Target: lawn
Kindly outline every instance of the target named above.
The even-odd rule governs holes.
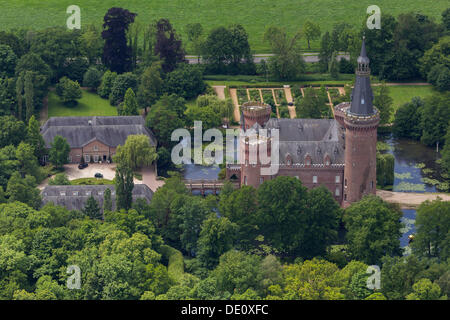
[[[270,53],[270,48],[263,41],[264,30],[268,25],[282,26],[291,34],[298,30],[307,19],[318,23],[323,31],[329,31],[336,22],[344,22],[360,27],[365,19],[367,7],[375,3],[371,0],[276,0],[169,0],[105,0],[101,1],[83,0],[74,1],[70,0],[0,0],[1,13],[0,18],[0,29],[15,28],[34,28],[39,29],[51,26],[65,26],[67,17],[66,8],[70,5],[77,4],[81,9],[81,21],[82,25],[93,23],[99,26],[103,23],[103,17],[108,8],[116,6],[123,7],[138,14],[137,21],[144,25],[157,18],[168,18],[185,40],[184,28],[186,24],[199,22],[203,25],[206,31],[218,26],[236,23],[243,25],[249,34],[249,40],[253,51],[259,53]],[[419,12],[430,16],[440,21],[442,11],[449,7],[448,0],[429,0],[425,1],[409,0],[379,0],[375,2],[380,8],[382,14],[389,13],[396,16],[401,13],[412,11]],[[317,50],[320,42],[316,39],[311,45],[313,50]],[[306,49],[306,41],[302,38],[303,48]]]
[[[432,88],[432,86],[389,86],[389,93],[393,100],[393,107],[394,111],[391,116],[391,121],[394,121],[395,112],[400,106],[410,101],[414,97],[419,97],[424,98],[436,92]]]
[[[96,94],[83,90],[83,94],[77,105],[74,107],[69,107],[62,103],[60,99],[53,90],[49,93],[48,106],[48,117],[63,116],[112,116],[117,115],[117,109],[109,104],[109,100],[103,99]]]

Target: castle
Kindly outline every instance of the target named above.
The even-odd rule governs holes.
[[[376,153],[377,129],[379,122],[379,112],[373,105],[373,95],[370,83],[370,68],[365,46],[365,40],[363,39],[360,56],[357,60],[356,78],[351,97],[351,102],[344,102],[334,107],[334,119],[284,119],[270,118],[271,106],[258,102],[246,102],[241,107],[241,127],[244,132],[248,130],[258,133],[260,129],[267,129],[267,140],[271,139],[270,130],[279,129],[279,161],[278,172],[273,175],[262,175],[260,169],[271,165],[261,163],[259,159],[255,162],[250,162],[249,155],[252,147],[248,137],[244,136],[239,138],[241,161],[240,165],[232,164],[227,165],[226,175],[227,179],[237,179],[241,185],[250,185],[257,188],[261,183],[277,176],[291,176],[300,179],[306,187],[311,188],[322,185],[326,186],[332,193],[337,201],[343,207],[347,207],[352,203],[360,200],[364,195],[376,193]],[[267,154],[270,155],[270,143],[267,143]]]

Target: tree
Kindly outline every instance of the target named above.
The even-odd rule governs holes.
[[[314,23],[310,21],[306,21],[304,24],[303,29],[303,34],[304,34],[308,44],[308,49],[312,49],[310,47],[310,42],[311,40],[315,40],[319,38],[321,34],[320,26],[318,24],[314,24]]]
[[[368,195],[358,202],[353,204],[345,211],[343,219],[347,231],[348,247],[349,251],[354,259],[362,261],[368,264],[378,264],[384,255],[400,255],[401,252],[399,239],[401,235],[400,231],[402,224],[400,220],[402,213],[398,208],[385,202],[380,198],[372,195]]]
[[[406,296],[406,300],[439,300],[439,299],[443,300],[447,300],[447,297],[442,297],[445,299],[441,299],[441,290],[437,284],[433,283],[428,279],[421,279],[413,285],[413,293]]]
[[[164,83],[164,89],[165,93],[169,94],[175,94],[188,100],[196,97],[204,92],[206,88],[206,84],[203,80],[203,76],[201,68],[197,65],[182,64],[178,68],[171,72],[167,74]]]
[[[93,25],[89,25],[80,36],[81,53],[88,58],[89,65],[95,64],[102,54],[102,49],[104,45],[101,35],[98,29]]]
[[[210,214],[202,223],[200,234],[197,243],[197,247],[198,257],[202,264],[203,265],[208,268],[212,268],[217,265],[220,256],[233,248],[234,242],[240,237],[236,237],[237,224],[231,222],[228,218],[224,217],[219,218],[214,214]]]
[[[140,82],[137,94],[137,97],[140,107],[145,109],[145,113],[147,114],[147,108],[155,104],[160,97],[162,93],[163,89],[163,81],[161,75],[162,71],[161,62],[153,63],[153,64],[145,69],[141,76]]]
[[[424,105],[424,101],[419,97],[414,97],[411,101],[399,107],[396,112],[394,119],[393,132],[396,136],[401,137],[419,140],[422,134],[421,121],[422,109]]]
[[[132,89],[128,88],[125,94],[124,100],[118,107],[118,113],[120,116],[124,116],[139,115],[139,108],[136,97]]]
[[[338,79],[339,75],[338,63],[336,59],[336,51],[334,51],[331,57],[328,69],[328,71],[333,79]]]
[[[257,235],[257,225],[255,220],[257,209],[257,194],[256,189],[251,186],[244,186],[236,190],[231,189],[231,193],[229,194],[221,192],[220,194],[219,209],[222,215],[228,218],[231,222],[236,224],[237,228],[236,236],[239,241],[239,246],[247,250]]]
[[[38,163],[33,151],[34,151],[32,146],[22,141],[16,149],[16,157],[18,161],[18,170],[23,178],[27,174],[37,177],[39,176],[38,167]]]
[[[21,177],[19,172],[14,172],[8,182],[6,190],[6,194],[9,202],[19,201],[26,204],[35,209],[39,208],[41,204],[41,198],[39,190],[35,187],[37,186],[35,178],[31,175],[27,175],[23,178]]]
[[[172,108],[182,107],[186,108],[184,104],[178,103],[175,105],[171,104],[172,101],[180,99],[174,95],[170,96],[165,95],[160,98],[156,104],[152,106],[149,113],[146,118],[146,126],[152,130],[158,140],[158,144],[167,148],[175,144],[171,140],[171,134],[176,129],[184,127],[184,120],[178,112]],[[184,110],[180,111],[184,114]],[[185,100],[181,98],[183,102]]]
[[[15,87],[15,82],[16,82],[14,78],[0,78],[0,116],[16,114],[17,109],[17,105]]]
[[[35,119],[34,115],[32,116],[31,116],[28,122],[26,142],[32,146],[33,148],[33,152],[37,159],[40,159],[44,154],[46,152],[44,139],[40,133],[40,127],[39,122]]]
[[[178,210],[177,214],[179,215],[181,219],[180,228],[182,232],[180,235],[180,239],[182,247],[186,252],[192,256],[196,255],[197,249],[197,241],[199,237],[201,229],[202,223],[205,219],[208,213],[209,213],[209,209],[203,199],[198,197],[194,197],[189,200],[191,201],[186,201]]]
[[[182,46],[182,41],[178,36],[170,23],[168,19],[161,19],[157,21],[155,26],[156,30],[156,41],[154,49],[155,54],[163,61],[162,68],[165,73],[173,71],[178,63],[185,62],[184,55],[185,57],[185,53]]]
[[[100,85],[98,89],[98,94],[103,98],[108,98],[110,94],[117,76],[117,73],[108,70],[103,74]]]
[[[131,23],[133,23],[137,14],[131,12],[125,9],[114,7],[109,9],[104,18],[103,30],[101,35],[105,42],[103,49],[103,62],[110,70],[119,74],[129,71],[131,67],[131,48],[127,44],[126,34]]]
[[[17,60],[17,57],[13,50],[7,45],[0,44],[0,78],[6,77],[10,77],[14,75],[15,68]]]
[[[78,103],[77,100],[82,98],[82,92],[79,84],[77,81],[73,81],[66,77],[62,77],[56,87],[56,92],[63,102],[64,103],[70,105],[75,105]]]
[[[116,106],[120,104],[123,100],[127,90],[130,88],[134,91],[133,92],[137,91],[138,79],[136,75],[132,73],[128,72],[119,75],[115,78],[114,83],[111,89],[109,96],[109,100],[111,105]]]
[[[286,265],[283,269],[283,278],[285,285],[283,289],[283,299],[291,300],[295,300],[299,299],[304,300],[341,300],[345,298],[342,289],[344,285],[343,281],[339,276],[339,270],[336,265],[325,260],[315,258],[304,262],[290,265]]]
[[[59,173],[55,175],[54,178],[49,179],[48,182],[49,185],[69,185],[71,184],[66,174],[64,173]]]
[[[238,293],[243,293],[250,288],[256,288],[257,284],[258,274],[260,259],[258,256],[248,254],[241,251],[231,250],[220,257],[219,265],[212,271],[212,276],[217,282],[217,288],[219,292]]]
[[[257,192],[258,208],[256,219],[260,232],[273,247],[281,251],[288,253],[294,252],[298,247],[303,236],[306,227],[307,205],[307,190],[297,178],[285,176],[279,176],[274,179],[266,181],[260,185]]]
[[[445,67],[446,68],[450,68],[450,59],[448,58],[450,54],[450,34],[449,36],[445,36],[440,39],[438,43],[434,44],[430,49],[425,52],[423,56],[420,60],[420,69],[422,76],[426,78],[429,73],[430,73],[431,69],[437,65],[441,65],[441,68]]]
[[[433,66],[428,74],[427,79],[431,84],[435,86],[437,90],[442,92],[447,91],[450,89],[450,68],[440,64]]]
[[[385,13],[383,16],[383,27],[380,29],[367,29],[366,20],[362,23],[361,31],[365,36],[365,43],[368,56],[370,60],[370,65],[371,73],[378,75],[384,67],[385,61],[388,57],[390,52],[394,51],[394,34],[397,27],[397,21],[392,15]]]
[[[450,244],[448,240],[448,236],[450,229],[450,202],[437,199],[438,200],[424,202],[419,206],[415,223],[417,232],[412,243],[412,247],[419,256],[439,258],[444,262],[450,255]]]
[[[300,101],[300,103],[296,105],[296,110],[299,117],[304,118],[322,118],[322,113],[324,110],[324,103],[320,99],[315,89],[311,88],[305,88],[304,91],[304,97]]]
[[[132,171],[130,167],[124,164],[118,164],[116,168],[115,182],[116,198],[116,202],[117,210],[123,209],[128,210],[131,208],[132,202],[132,193],[134,186],[133,179],[133,175]]]
[[[300,49],[299,41],[300,37],[300,32],[298,32],[290,39],[289,39],[285,30],[272,26],[267,29],[264,35],[264,40],[270,44],[272,51],[275,55],[269,59],[269,69],[273,77],[282,80],[295,80],[305,71],[305,65]]]
[[[16,77],[25,71],[33,71],[46,77],[47,84],[50,79],[52,72],[50,68],[44,61],[40,56],[34,53],[29,53],[22,56],[18,61],[15,70]]]
[[[112,204],[111,193],[111,189],[109,188],[107,188],[104,193],[103,208],[103,210],[104,212],[108,211],[112,211]]]
[[[380,124],[386,124],[390,122],[390,119],[393,109],[392,107],[393,101],[389,94],[389,89],[384,81],[378,88],[378,89],[374,97],[373,103],[378,109],[380,113]]]
[[[445,138],[446,143],[445,144],[443,149],[442,150],[442,166],[445,171],[450,172],[450,123],[449,126],[447,128],[447,132]]]
[[[26,129],[25,124],[21,121],[12,116],[0,116],[0,126],[3,130],[0,130],[0,149],[8,145],[12,145],[16,146],[25,139]]]
[[[425,99],[425,103],[422,109],[421,122],[422,131],[421,142],[428,145],[438,144],[444,142],[444,136],[445,136],[448,124],[448,119],[450,119],[450,92],[430,96]]]
[[[71,71],[78,70],[81,56],[79,40],[79,32],[66,29],[68,28],[60,27],[53,27],[34,32],[33,36],[29,39],[30,47],[30,52],[34,53],[41,57],[44,62],[51,68],[51,75],[49,80],[55,82],[63,76],[67,76],[72,79],[77,79],[77,77],[74,78]],[[77,75],[82,77],[84,71],[83,71]],[[37,70],[31,70],[44,74],[44,72],[40,72]],[[78,64],[75,69],[73,63]]]
[[[24,82],[25,101],[26,109],[26,114],[25,121],[27,122],[33,115],[35,110],[34,101],[34,94],[33,77],[33,73],[29,71],[25,73]]]
[[[185,31],[188,37],[188,41],[190,41],[192,46],[192,50],[194,54],[198,56],[198,61],[200,64],[200,57],[202,49],[202,45],[201,38],[203,32],[203,28],[201,24],[199,23],[190,23],[185,26]]]
[[[102,72],[97,69],[98,68],[92,67],[88,69],[84,75],[83,80],[83,86],[90,88],[92,91],[96,91],[97,89],[100,85],[102,81]]]
[[[98,203],[93,196],[90,196],[87,200],[86,204],[83,210],[82,210],[84,214],[92,219],[102,219],[102,215],[100,211],[100,209]]]
[[[306,224],[308,227],[304,232],[300,245],[299,252],[300,256],[307,258],[311,258],[325,255],[327,246],[330,245],[337,240],[337,237],[341,215],[341,211],[339,205],[335,200],[331,192],[325,186],[321,186],[308,191],[307,202],[308,212],[306,218]]]
[[[49,156],[49,161],[57,168],[61,168],[64,164],[68,163],[68,158],[70,151],[70,146],[65,138],[61,137],[63,136],[56,135],[53,141],[50,145]]]
[[[328,70],[329,64],[333,53],[331,45],[331,37],[328,31],[322,36],[321,41],[319,56],[319,63],[321,67],[321,71],[324,72]]]
[[[448,8],[442,12],[442,20],[444,28],[447,32],[450,31],[450,8]]]
[[[116,153],[113,157],[113,160],[118,163],[125,165],[131,169],[131,170],[135,170],[143,166],[150,166],[157,158],[157,154],[154,146],[151,145],[149,137],[145,135],[129,135],[123,146],[119,145],[117,148]]]

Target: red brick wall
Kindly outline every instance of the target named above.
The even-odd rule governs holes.
[[[364,195],[376,193],[376,154],[377,128],[378,122],[374,123],[368,123],[367,126],[361,125],[355,127],[351,125],[346,120],[345,153],[345,165],[344,186],[344,205],[345,207],[352,203],[360,200]],[[348,183],[345,187],[345,181]]]

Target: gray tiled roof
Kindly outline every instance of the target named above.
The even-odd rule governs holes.
[[[154,135],[149,129],[145,127],[145,120],[140,116],[94,116],[90,117],[53,117],[48,120],[41,129],[41,133],[48,149],[56,134],[66,138],[71,148],[79,148],[96,139],[105,144],[111,147],[116,147],[124,144],[128,135],[143,134],[149,136],[151,145],[156,146],[157,141]]]
[[[304,164],[306,154],[311,155],[312,164],[323,164],[325,155],[328,154],[332,164],[344,164],[344,132],[336,120],[332,119],[281,119],[271,118],[264,127],[268,129],[279,128],[279,137],[280,163],[285,164],[287,155],[290,155],[293,164]]]
[[[51,185],[53,186],[48,185],[41,191],[42,199],[42,206],[49,202],[53,202],[56,205],[63,206],[70,210],[81,210],[84,208],[88,198],[92,195],[99,204],[101,209],[103,206],[103,194],[108,187],[111,191],[112,207],[114,211],[116,207],[115,200],[115,185]],[[148,203],[152,200],[153,193],[147,185],[141,184],[135,184],[133,190],[133,201],[139,198],[145,199]]]

